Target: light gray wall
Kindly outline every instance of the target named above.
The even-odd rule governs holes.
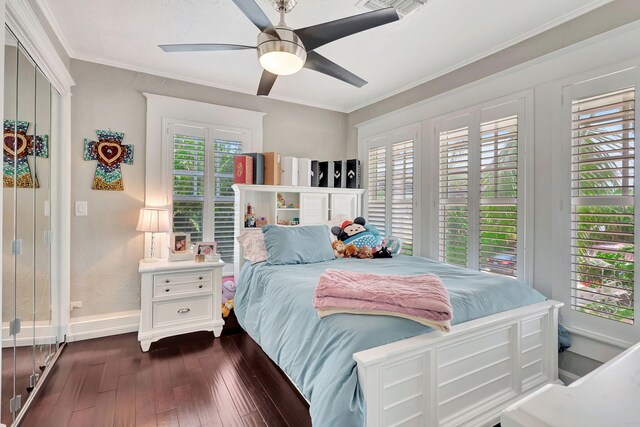
[[[515,45],[437,78],[352,112],[348,116],[348,140],[347,157],[356,157],[358,139],[356,125],[427,99],[484,78],[589,38],[640,19],[640,0],[616,0],[590,12]]]
[[[139,309],[139,279],[136,266],[143,255],[143,235],[135,231],[139,209],[144,205],[146,101],[141,92],[147,92],[257,111],[265,112],[264,125],[264,151],[275,151],[293,156],[323,159],[337,159],[346,156],[347,114],[217,89],[72,59],[71,72],[76,83],[72,98],[72,201],[88,201],[88,217],[71,217],[71,301],[82,301],[83,307],[72,312],[72,317],[92,315]],[[90,189],[97,162],[83,160],[83,138],[96,138],[96,129],[108,129],[125,133],[124,143],[135,145],[134,165],[122,165],[125,192],[95,191]]]

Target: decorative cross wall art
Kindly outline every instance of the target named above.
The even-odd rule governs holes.
[[[84,160],[97,160],[98,162],[92,186],[93,190],[106,190],[123,191],[124,189],[121,168],[122,163],[133,165],[134,147],[130,145],[121,144],[125,134],[123,133],[101,130],[96,130],[99,141],[84,140]]]
[[[36,136],[27,134],[29,123],[24,121],[4,120],[3,151],[3,183],[4,187],[14,187],[14,183],[17,188],[39,188],[38,179],[32,175],[28,160],[28,156],[35,156],[48,158],[48,135],[41,135]]]

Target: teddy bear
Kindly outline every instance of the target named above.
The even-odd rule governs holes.
[[[344,256],[344,252],[345,246],[343,242],[339,240],[336,240],[332,242],[332,247],[334,251],[334,255],[338,258],[343,258]]]
[[[343,253],[345,258],[347,258],[356,257],[358,253],[358,248],[353,244],[352,243],[345,245],[345,247]]]
[[[374,256],[372,248],[369,246],[365,245],[361,247],[360,247],[358,251],[357,257],[360,259],[366,259],[373,258]]]

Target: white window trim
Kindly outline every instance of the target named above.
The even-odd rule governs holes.
[[[556,269],[559,280],[552,288],[552,297],[566,304],[561,310],[562,321],[571,331],[588,331],[595,339],[621,346],[629,347],[640,340],[640,305],[637,294],[640,290],[640,263],[635,264],[634,289],[636,297],[634,302],[635,324],[630,325],[579,312],[571,309],[571,195],[571,133],[572,103],[573,99],[582,98],[592,95],[597,95],[635,85],[637,95],[640,90],[640,68],[635,67],[628,69],[606,73],[596,71],[560,81],[555,87],[562,93],[562,101],[560,105],[560,123],[555,128],[556,133],[553,170],[554,174],[554,182],[558,184],[554,188],[554,211],[559,214],[553,232],[555,247],[560,248],[556,261]],[[635,212],[635,237],[636,257],[640,246],[640,183],[636,178],[634,206]],[[640,109],[636,104],[635,121],[637,127],[640,122]],[[615,336],[615,341],[605,338]]]
[[[479,150],[479,134],[480,124],[508,114],[518,113],[518,162],[519,166],[518,177],[518,242],[517,246],[518,262],[518,279],[533,287],[534,279],[533,256],[534,252],[533,223],[533,170],[534,164],[533,147],[534,135],[533,90],[527,90],[519,93],[489,101],[436,117],[429,121],[430,134],[432,137],[430,158],[432,202],[428,213],[430,232],[429,258],[439,260],[439,230],[438,226],[439,212],[439,132],[464,126],[469,126],[469,138],[470,150]],[[468,243],[468,268],[477,269],[479,244],[477,205],[479,201],[476,196],[469,200],[468,210],[470,215],[468,221],[469,238]],[[469,171],[469,189],[479,194],[478,169],[478,162],[470,158]],[[442,122],[449,122],[445,129],[441,127]]]
[[[394,143],[412,140],[414,145],[414,164],[413,187],[414,191],[413,198],[413,255],[422,256],[421,251],[421,196],[422,192],[421,165],[421,149],[422,145],[421,140],[421,128],[420,124],[413,124],[377,135],[367,138],[359,144],[359,157],[361,164],[361,179],[365,190],[363,204],[363,214],[366,220],[368,213],[368,155],[369,149],[382,146],[386,146],[386,159],[389,165],[391,159],[392,151],[392,147]],[[389,225],[386,231],[387,235],[391,233],[391,209],[390,204],[386,204],[386,223]],[[387,174],[386,189],[392,189],[391,174]]]
[[[147,100],[146,151],[145,162],[146,166],[145,179],[145,206],[152,207],[160,207],[170,209],[167,191],[169,191],[168,162],[174,156],[167,151],[170,147],[167,141],[167,124],[174,123],[189,126],[203,127],[209,130],[211,136],[230,132],[235,135],[241,134],[247,140],[243,142],[243,147],[246,151],[255,152],[263,152],[263,120],[266,113],[241,109],[148,93],[143,93]],[[160,247],[160,258],[168,258],[166,233],[160,240],[156,247]],[[145,243],[144,256],[149,256],[150,246],[150,233],[145,233]],[[233,271],[233,265],[225,266],[225,273]]]

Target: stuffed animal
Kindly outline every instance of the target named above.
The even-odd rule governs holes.
[[[383,246],[374,253],[373,254],[373,258],[392,258],[392,255],[390,251],[387,247]]]
[[[222,301],[233,300],[235,295],[236,289],[236,285],[234,281],[230,280],[227,280],[223,282],[222,287]]]
[[[352,243],[345,245],[345,247],[343,253],[345,258],[347,258],[356,257],[358,253],[358,248],[353,244]]]
[[[402,240],[396,237],[392,236],[388,236],[383,239],[382,243],[382,247],[383,247],[387,248],[389,253],[392,254],[396,254],[400,253],[402,246]]]
[[[227,300],[226,302],[222,304],[222,316],[224,317],[228,317],[230,313],[234,306],[234,304],[233,300]]]
[[[366,246],[373,248],[380,246],[382,239],[377,229],[372,225],[366,225],[366,220],[360,216],[351,221],[344,221],[340,227],[333,227],[331,230],[333,234],[337,236],[337,240],[342,241],[345,245],[352,244],[359,248]]]
[[[374,256],[372,248],[369,246],[363,245],[365,246],[360,247],[358,251],[357,257],[360,259],[366,259],[373,258]]]
[[[332,247],[334,251],[334,255],[338,258],[342,258],[344,257],[344,253],[345,245],[342,241],[338,240],[336,240],[332,242]]]

